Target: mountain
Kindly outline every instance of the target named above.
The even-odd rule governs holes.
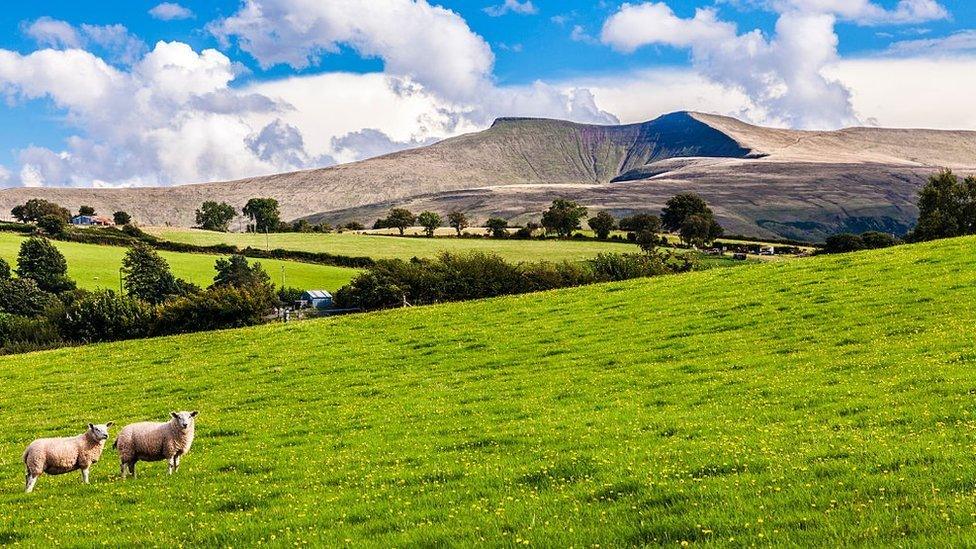
[[[194,211],[205,200],[222,200],[241,207],[250,197],[276,197],[285,219],[370,222],[394,205],[439,211],[461,208],[476,220],[497,214],[517,222],[535,218],[554,197],[570,197],[594,209],[608,209],[620,215],[636,211],[656,211],[676,192],[693,191],[702,194],[731,233],[816,240],[836,231],[877,229],[903,233],[916,219],[915,194],[928,175],[944,165],[965,172],[976,168],[976,132],[901,129],[853,128],[824,133],[755,127],[732,118],[680,111],[638,125],[599,126],[544,119],[502,118],[485,131],[460,136],[428,146],[339,166],[232,181],[160,188],[112,189],[11,189],[0,191],[0,212],[37,195],[74,209],[85,203],[104,213],[124,209],[142,224],[191,226]]]

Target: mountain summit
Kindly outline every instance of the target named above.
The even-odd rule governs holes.
[[[500,118],[487,130],[444,140],[432,145],[338,166],[224,182],[157,188],[115,189],[10,189],[0,192],[0,208],[4,212],[36,195],[73,208],[86,203],[102,213],[125,209],[143,224],[190,226],[194,211],[204,200],[219,200],[240,207],[251,197],[276,197],[286,219],[305,217],[314,220],[369,222],[393,205],[440,211],[462,209],[475,219],[497,214],[517,222],[535,218],[554,197],[574,198],[594,210],[607,209],[619,214],[658,209],[676,192],[693,191],[704,195],[730,232],[759,236],[820,239],[835,231],[876,229],[901,233],[913,223],[915,194],[927,175],[943,166],[964,170],[976,167],[976,132],[867,128],[814,132],[757,127],[729,117],[678,111],[641,124],[602,126],[533,118]]]

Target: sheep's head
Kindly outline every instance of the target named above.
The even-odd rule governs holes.
[[[179,412],[171,412],[171,415],[176,424],[182,429],[186,429],[194,424],[194,419],[198,413],[197,411],[183,411]]]
[[[105,424],[95,424],[89,423],[88,426],[89,431],[95,439],[99,441],[103,441],[108,439],[109,435],[108,431],[110,427],[114,425],[114,422],[109,422]]]

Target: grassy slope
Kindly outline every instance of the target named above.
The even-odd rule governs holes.
[[[81,287],[91,289],[99,287],[118,289],[119,270],[126,248],[65,242],[54,242],[67,259],[70,277],[76,280]],[[286,261],[268,260],[259,260],[276,285],[281,283],[281,265],[285,266],[285,285],[309,289],[323,289],[334,291],[349,281],[356,274],[356,270],[336,267]],[[160,252],[170,265],[174,274],[204,287],[213,282],[215,261],[219,256],[186,253]],[[9,233],[0,233],[0,258],[5,259],[14,269],[22,237]]]
[[[610,242],[539,240],[524,241],[518,240],[504,241],[484,239],[428,238],[406,238],[352,234],[321,234],[281,233],[267,235],[271,248],[278,248],[378,258],[395,258],[430,257],[441,251],[465,251],[470,250],[494,252],[510,261],[565,260],[589,259],[603,252],[634,253],[638,249],[632,244]],[[266,248],[266,235],[238,233],[219,233],[187,229],[159,228],[150,231],[169,240],[205,245],[224,243],[245,247]]]
[[[976,416],[976,333],[976,273],[971,254],[976,238],[856,254],[744,267],[509,298],[216,333],[70,349],[0,359],[4,420],[0,425],[0,540],[40,544],[53,540],[170,545],[178,542],[231,544],[368,541],[380,546],[472,542],[574,545],[699,541],[837,546],[843,543],[949,545],[976,544]],[[143,466],[138,481],[119,482],[111,449],[93,471],[93,486],[79,486],[77,475],[41,479],[33,497],[20,494],[22,448],[35,436],[73,433],[87,421],[158,419],[177,408],[201,408],[197,442],[177,476],[166,479],[164,463]]]

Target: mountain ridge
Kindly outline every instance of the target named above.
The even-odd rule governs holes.
[[[849,128],[822,132],[759,127],[729,117],[680,110],[639,124],[595,125],[543,118],[501,117],[486,130],[457,136],[429,145],[337,166],[219,182],[127,189],[7,189],[0,192],[0,210],[5,215],[13,206],[37,195],[73,209],[86,203],[100,212],[127,210],[142,224],[192,226],[194,210],[205,200],[225,201],[239,208],[251,197],[274,197],[280,202],[284,219],[338,220],[358,211],[370,216],[356,220],[369,223],[380,207],[401,203],[422,203],[442,213],[459,206],[477,220],[493,212],[517,221],[535,216],[568,185],[587,189],[573,195],[594,209],[607,208],[620,213],[659,209],[663,196],[687,190],[699,191],[720,213],[720,220],[737,231],[755,235],[818,238],[845,227],[845,218],[878,217],[880,226],[907,227],[914,221],[914,194],[930,172],[943,166],[964,169],[976,166],[976,132],[912,129]],[[781,223],[816,223],[815,231],[768,229]],[[463,190],[488,189],[475,204],[455,199]],[[521,203],[504,202],[509,195],[518,196]],[[501,199],[497,205],[483,201]]]

